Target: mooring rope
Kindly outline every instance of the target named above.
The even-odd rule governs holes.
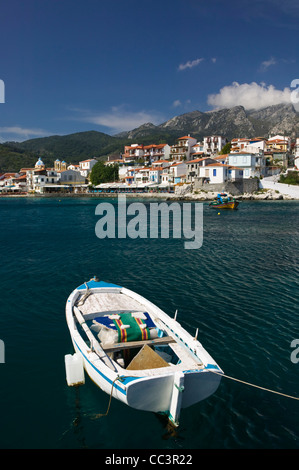
[[[82,306],[87,298],[91,295],[91,293],[87,284],[87,282],[84,282],[84,283],[86,287],[86,293],[78,300],[76,305],[78,306]],[[90,281],[92,280],[94,279],[90,279]]]
[[[213,370],[212,372],[216,374],[234,381],[236,381],[252,387],[253,387],[269,392],[283,396],[291,399],[298,400],[299,400],[299,397],[296,397],[289,395],[263,387],[238,379],[235,378],[218,372]]]
[[[91,419],[98,419],[98,418],[107,416],[109,412],[112,398],[114,385],[117,380],[121,380],[122,379],[118,376],[113,380],[112,384],[110,396],[108,406],[106,412],[102,414],[97,414]]]

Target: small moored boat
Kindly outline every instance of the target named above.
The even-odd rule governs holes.
[[[159,308],[140,295],[124,287],[100,281],[95,278],[76,288],[70,295],[66,303],[66,318],[75,352],[74,356],[66,355],[66,368],[72,357],[76,357],[76,364],[84,369],[88,375],[103,391],[133,408],[167,415],[171,423],[178,427],[181,408],[186,408],[212,395],[218,388],[223,372],[197,339],[198,328],[194,338],[177,322],[176,318],[171,318]],[[69,377],[67,369],[68,385],[75,385],[79,382]]]
[[[210,208],[221,209],[237,209],[238,205],[239,205],[239,201],[235,200],[235,198],[228,197],[226,193],[219,193],[216,199],[209,204]]]

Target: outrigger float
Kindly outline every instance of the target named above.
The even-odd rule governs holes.
[[[178,426],[181,409],[186,408],[212,395],[218,388],[223,372],[197,339],[198,328],[194,338],[177,322],[176,317],[171,318],[159,308],[140,295],[128,289],[93,278],[76,288],[70,295],[66,303],[66,318],[75,354],[65,356],[67,382],[69,386],[84,384],[84,369],[88,375],[103,391],[133,408],[166,415],[173,426]]]
[[[212,208],[219,209],[233,209],[233,210],[237,209],[238,205],[239,205],[239,201],[235,200],[235,198],[228,197],[226,193],[219,193],[214,201],[213,201],[208,205]]]

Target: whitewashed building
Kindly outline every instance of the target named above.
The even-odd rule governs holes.
[[[198,178],[202,177],[202,174],[201,167],[205,167],[207,164],[211,163],[215,163],[217,162],[213,159],[209,157],[201,157],[203,158],[199,158],[192,160],[186,162],[186,178],[187,182],[193,182]]]
[[[225,137],[217,135],[211,135],[213,136],[208,136],[204,137],[203,146],[203,150],[205,154],[210,155],[218,154],[226,143],[227,141]]]
[[[262,151],[266,151],[266,139],[262,138],[255,138],[251,139],[245,138],[236,138],[231,140],[231,153],[249,152],[250,153],[259,153]]]
[[[187,167],[186,162],[178,162],[171,165],[170,164],[168,175],[169,173],[169,177],[168,181],[171,183],[175,184],[179,183],[186,177]]]
[[[266,159],[263,152],[259,154],[246,152],[241,152],[239,153],[235,153],[229,154],[228,161],[229,165],[232,166],[237,167],[244,170],[243,178],[250,178],[264,176],[266,172]]]
[[[295,150],[294,161],[294,165],[299,171],[299,138],[296,138]]]
[[[168,160],[170,156],[170,146],[167,144],[153,144],[151,145],[147,145],[143,147],[143,152],[144,150],[143,156],[144,158],[152,163],[161,160]]]
[[[189,135],[188,136],[184,136],[177,139],[177,143],[170,148],[170,156],[171,160],[178,161],[190,160],[191,153],[191,149],[193,148],[197,141],[197,140]]]
[[[244,170],[240,168],[228,165],[229,164],[215,163],[208,163],[205,167],[201,167],[200,172],[202,178],[207,180],[210,184],[217,184],[243,179],[244,174]]]
[[[163,167],[161,166],[157,166],[149,169],[149,182],[152,183],[160,184],[162,180]]]
[[[144,149],[143,145],[133,144],[129,146],[125,146],[124,151],[122,155],[122,159],[123,159],[125,163],[133,163],[137,160],[143,158],[144,158]]]
[[[291,137],[283,135],[277,135],[273,136],[269,136],[267,143],[268,148],[273,148],[277,150],[288,151],[288,153],[291,149]]]
[[[97,160],[95,159],[86,159],[88,160],[80,161],[79,164],[79,170],[82,176],[86,178],[87,178],[91,171],[93,167],[97,162]]]
[[[27,190],[35,192],[40,193],[56,188],[59,184],[60,177],[60,173],[53,169],[32,169],[27,171],[26,176],[26,182]]]

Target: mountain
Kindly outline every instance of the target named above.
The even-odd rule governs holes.
[[[116,142],[118,143],[118,139],[107,134],[95,131],[89,131],[87,132],[81,132],[62,136],[56,135],[48,137],[31,139],[20,143],[13,142],[14,147],[26,151],[34,152],[38,155],[42,156],[45,158],[49,157],[53,159],[55,157],[62,159],[66,158],[72,161],[73,159],[77,161],[87,158],[97,156],[99,149],[108,147]]]
[[[243,106],[238,106],[231,108],[205,112],[195,111],[176,116],[165,122],[157,126],[149,123],[131,131],[121,133],[122,138],[135,139],[141,138],[147,135],[156,135],[166,132],[171,135],[175,135],[178,137],[185,134],[189,134],[199,139],[209,135],[223,135],[229,140],[235,137],[250,137],[263,136],[267,137],[271,134],[285,134],[294,137],[299,134],[299,115],[291,104],[283,104],[279,105],[275,105],[259,110],[245,110]]]
[[[283,134],[293,137],[299,136],[299,113],[296,112],[292,104],[281,104],[279,105],[275,105],[259,110],[252,110],[248,113],[248,117],[254,126],[256,131],[256,135]]]
[[[195,111],[176,116],[158,126],[151,123],[146,123],[135,129],[112,136],[107,134],[95,131],[82,132],[61,136],[54,136],[33,139],[22,142],[8,142],[0,145],[0,173],[6,171],[17,171],[22,167],[34,165],[39,155],[47,166],[52,167],[54,161],[58,158],[75,164],[82,160],[93,157],[103,159],[110,154],[120,154],[123,150],[125,145],[136,143],[147,145],[152,144],[167,143],[172,146],[178,137],[189,134],[201,141],[204,136],[215,135],[221,135],[230,140],[236,137],[266,137],[277,134],[285,134],[294,138],[299,135],[299,115],[291,104],[280,104],[257,110],[245,110],[243,106],[205,112]]]
[[[33,153],[22,150],[11,145],[4,144],[0,144],[0,174],[6,172],[15,172],[19,171],[23,167],[33,167],[37,160],[37,157]]]

